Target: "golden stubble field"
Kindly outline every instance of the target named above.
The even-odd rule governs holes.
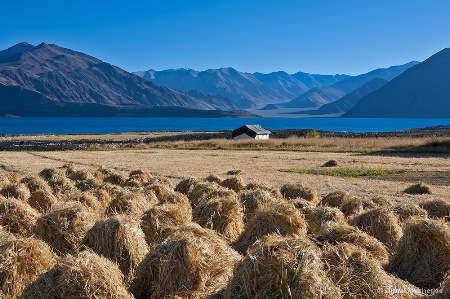
[[[396,175],[385,177],[339,177],[331,176],[281,172],[278,170],[289,168],[314,169],[321,169],[321,165],[332,159],[339,163],[339,168],[363,169],[404,169],[416,172],[431,171],[447,175],[450,170],[450,160],[447,155],[413,154],[381,155],[353,153],[322,152],[269,151],[247,150],[190,150],[168,149],[128,149],[126,150],[43,152],[2,152],[0,156],[1,173],[16,171],[26,174],[36,174],[44,168],[59,167],[66,163],[73,163],[77,169],[103,167],[116,169],[125,173],[137,169],[144,169],[154,174],[169,177],[176,183],[182,179],[190,177],[203,178],[213,173],[223,178],[228,177],[227,173],[231,170],[241,170],[239,176],[248,182],[264,182],[277,187],[287,183],[294,183],[298,182],[317,189],[320,195],[324,196],[332,191],[342,190],[358,196],[371,198],[376,197],[385,197],[395,201],[409,200],[414,202],[426,198],[450,200],[450,185],[443,183],[431,185],[433,193],[429,195],[407,195],[402,191],[413,183],[420,183],[413,178],[405,182],[395,180]]]

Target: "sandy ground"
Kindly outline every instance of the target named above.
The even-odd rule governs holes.
[[[375,197],[383,197],[398,201],[406,200],[415,202],[427,198],[438,198],[450,200],[450,184],[443,183],[432,186],[433,195],[408,195],[401,192],[407,187],[414,183],[415,177],[406,182],[396,181],[385,178],[370,178],[364,177],[354,178],[279,172],[280,169],[293,168],[319,169],[322,164],[332,159],[338,161],[339,167],[356,168],[405,169],[415,171],[432,171],[443,174],[450,172],[450,160],[448,156],[418,155],[391,156],[369,155],[350,153],[297,152],[275,151],[263,151],[183,150],[151,149],[137,149],[135,150],[95,151],[35,152],[0,152],[0,174],[13,171],[17,171],[27,174],[36,174],[44,168],[61,166],[65,163],[73,163],[77,169],[105,166],[126,172],[136,169],[145,169],[155,174],[171,177],[176,182],[183,178],[190,177],[204,178],[210,174],[216,174],[226,179],[228,170],[242,170],[240,176],[247,181],[265,182],[277,187],[287,183],[299,182],[317,189],[321,195],[325,195],[333,191],[342,190],[358,196],[370,198]]]

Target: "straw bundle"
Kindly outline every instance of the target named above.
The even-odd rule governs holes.
[[[120,270],[128,279],[132,278],[134,271],[139,263],[143,260],[149,249],[146,243],[144,234],[140,228],[138,220],[129,216],[121,215],[117,215],[110,218],[98,221],[86,234],[82,244],[90,248],[96,253],[105,257],[119,265]]]
[[[101,202],[89,191],[86,191],[82,192],[78,192],[71,196],[69,200],[71,201],[78,202],[96,212],[101,213],[102,213],[105,208]]]
[[[232,198],[236,197],[236,193],[231,190],[219,187],[218,185],[214,183],[204,182],[200,182],[194,186],[194,187],[188,195],[188,197],[193,208],[202,203],[216,198]]]
[[[1,225],[10,232],[24,236],[29,236],[31,233],[31,228],[35,223],[39,217],[39,213],[23,201],[12,198],[9,198],[0,203],[0,225]]]
[[[401,278],[406,280],[419,287],[428,289],[437,288],[444,278],[444,276],[450,269],[450,228],[443,220],[419,219],[412,218],[406,224],[403,237],[400,241],[397,249],[389,265],[388,270],[396,274]]]
[[[249,182],[246,186],[246,188],[244,189],[251,190],[262,190],[269,191],[272,195],[274,197],[278,199],[282,199],[283,197],[279,189],[275,188],[272,186],[265,183]]]
[[[53,180],[59,177],[64,176],[65,176],[65,172],[63,170],[54,168],[44,168],[39,174],[40,177],[47,181]]]
[[[449,220],[450,216],[450,202],[446,201],[442,199],[435,199],[433,200],[423,201],[419,203],[419,206],[423,209],[427,211],[429,217],[434,218],[441,218],[447,220]]]
[[[51,206],[57,203],[58,199],[53,195],[51,191],[39,189],[32,193],[28,200],[29,205],[38,211],[42,213],[46,212],[47,210],[51,208]]]
[[[304,214],[307,225],[308,234],[318,234],[323,224],[327,222],[332,221],[336,222],[340,221],[345,222],[345,216],[339,209],[331,207],[308,207],[301,210]]]
[[[133,193],[128,191],[124,191],[113,199],[106,209],[106,215],[121,214],[131,214],[140,217],[144,212],[154,205],[148,201],[145,196],[142,192],[135,192]]]
[[[422,295],[420,291],[413,286],[406,282],[385,272],[379,263],[372,258],[365,250],[355,245],[343,243],[338,245],[329,247],[325,249],[324,258],[328,275],[335,284],[341,289],[342,297],[351,299],[356,298],[365,298],[370,299],[374,298],[381,299],[392,299],[390,298],[407,299],[418,298]]]
[[[269,208],[257,211],[253,217],[246,224],[242,233],[233,245],[236,250],[242,253],[246,251],[249,246],[259,239],[265,236],[273,233],[277,233],[283,236],[294,235],[301,237],[306,236],[307,230],[307,225],[303,214],[290,203],[286,202],[276,202]]]
[[[295,184],[287,184],[283,185],[280,189],[281,194],[287,199],[291,199],[300,198],[311,201],[317,204],[320,200],[320,199],[316,190],[312,188],[303,185],[299,183]]]
[[[46,299],[50,298],[79,299],[133,299],[133,296],[128,292],[124,283],[122,274],[116,265],[107,259],[89,251],[84,251],[75,256],[69,255],[59,260],[57,264],[47,272],[42,275],[33,283],[26,288],[20,298],[25,299]]]
[[[79,170],[71,172],[68,176],[71,180],[78,181],[82,181],[91,180],[89,179],[95,180],[95,176],[94,176],[93,172],[90,171],[86,169],[82,169],[84,170]]]
[[[107,171],[104,175],[103,180],[105,183],[110,183],[116,185],[122,185],[125,183],[126,179],[126,178],[123,174],[109,170],[111,171]]]
[[[214,174],[211,174],[204,179],[204,180],[209,182],[213,182],[219,184],[222,182],[222,179],[218,176]]]
[[[262,209],[269,207],[277,200],[270,191],[262,190],[243,190],[237,194],[244,207],[244,211],[245,221],[247,221],[252,218],[256,211]]]
[[[144,233],[147,244],[152,247],[160,243],[172,233],[177,227],[190,223],[192,220],[192,211],[189,205],[187,210],[179,205],[167,203],[161,205],[157,205],[149,209],[141,218],[141,228]]]
[[[0,190],[0,194],[7,198],[15,198],[23,201],[27,201],[27,200],[30,196],[30,191],[26,185],[22,183],[17,183],[19,184],[11,184],[4,187]]]
[[[166,177],[162,176],[152,176],[145,185],[163,185],[167,186],[172,189],[175,187],[170,179]]]
[[[413,216],[415,216],[421,218],[427,218],[428,214],[428,212],[424,209],[420,207],[416,204],[408,202],[404,202],[397,205],[393,208],[393,212],[398,216],[401,221],[404,221]]]
[[[157,199],[160,200],[165,197],[169,195],[175,191],[170,187],[166,185],[156,184],[151,184],[153,185],[149,185],[145,186],[144,191],[145,194],[148,194],[152,192],[156,195]]]
[[[42,190],[46,191],[51,192],[51,189],[47,182],[40,177],[38,176],[28,176],[23,178],[20,182],[26,185],[31,193],[33,193],[38,190]]]
[[[192,190],[195,185],[201,182],[201,181],[195,178],[191,177],[191,178],[184,179],[179,182],[175,188],[175,191],[188,195]]]
[[[431,194],[432,192],[430,186],[427,185],[423,183],[418,183],[420,184],[416,184],[412,185],[404,190],[405,193],[414,195],[419,194]]]
[[[42,273],[46,271],[54,265],[56,256],[45,242],[32,238],[13,238],[0,244],[0,295],[4,295],[0,298],[15,298],[20,295],[26,286],[32,282]]]
[[[58,255],[78,251],[80,244],[89,228],[90,229],[97,219],[97,215],[91,212],[88,208],[77,202],[65,202],[52,207],[48,212],[38,219],[33,230],[36,235],[50,245]]]
[[[235,269],[233,277],[224,292],[222,297],[227,299],[238,298],[341,298],[340,291],[327,277],[324,271],[324,265],[320,258],[320,250],[306,239],[292,238],[287,238],[273,234],[265,237],[254,244],[248,251],[248,255],[242,260],[238,264]]]
[[[235,241],[239,236],[243,230],[244,226],[243,204],[236,198],[219,198],[213,200],[201,203],[193,209],[193,220],[199,224],[200,226],[214,230],[222,236],[229,242]]]
[[[365,198],[353,197],[343,203],[339,208],[344,214],[344,215],[348,217],[352,215],[355,215],[363,213],[366,210],[372,209],[377,207],[377,205],[372,201]]]
[[[330,193],[323,198],[321,202],[322,205],[331,207],[335,207],[339,208],[342,204],[346,202],[350,199],[350,195],[348,193],[341,191],[336,191]]]
[[[153,176],[148,172],[144,170],[140,169],[141,170],[134,170],[130,172],[129,176],[124,183],[125,186],[137,188],[141,187],[141,186],[149,181]]]
[[[100,189],[94,189],[96,190],[92,190],[91,192],[104,207],[108,206],[112,200],[111,196],[106,190]]]
[[[376,238],[386,245],[389,250],[393,251],[397,245],[399,241],[402,236],[403,232],[398,220],[394,213],[385,208],[377,208],[359,215],[355,217],[351,220],[351,223],[357,226],[363,231]]]
[[[241,190],[245,189],[246,185],[244,181],[241,177],[231,177],[224,180],[219,184],[224,187],[232,190],[236,192],[238,192]]]
[[[234,265],[239,261],[240,256],[221,239],[215,232],[202,228],[195,224],[189,224],[179,228],[161,244],[152,250],[141,263],[136,272],[136,277],[131,286],[131,290],[137,299],[146,298],[174,298],[178,296],[184,298],[203,298],[224,288],[232,274]]]

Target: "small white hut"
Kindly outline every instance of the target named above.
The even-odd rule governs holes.
[[[234,130],[233,129],[232,136],[233,140],[250,139],[266,140],[269,139],[269,135],[272,133],[259,125],[245,125],[241,127]]]

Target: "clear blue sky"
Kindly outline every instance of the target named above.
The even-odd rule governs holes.
[[[414,60],[422,61],[436,52],[450,45],[450,0],[285,0],[130,0],[126,1],[80,0],[76,1],[50,0],[2,0],[0,24],[0,49],[5,49],[23,40],[36,45],[42,42],[53,43],[92,55],[129,71],[190,67],[198,70],[231,66],[239,70],[249,72],[268,72],[282,70],[292,73],[299,71],[326,74],[345,73],[353,75],[369,71],[375,68],[405,63]]]

